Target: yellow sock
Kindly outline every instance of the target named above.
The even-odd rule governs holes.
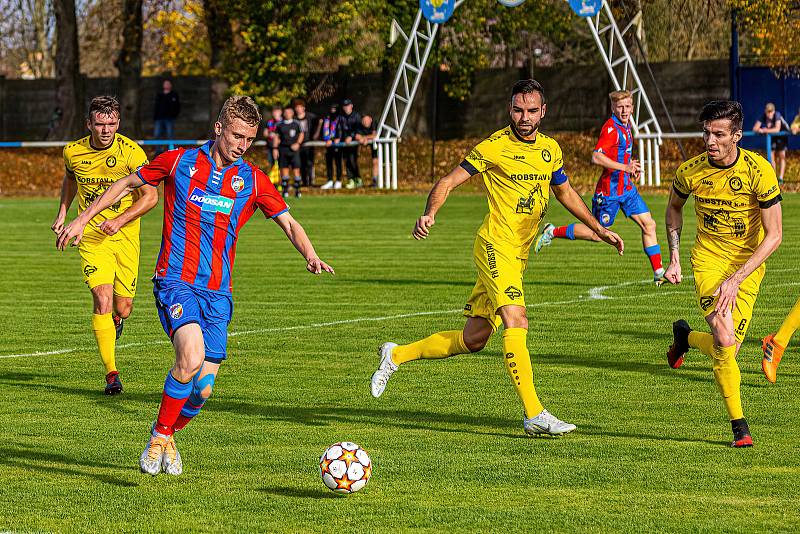
[[[794,332],[800,327],[800,299],[798,299],[778,330],[774,337],[775,342],[782,347],[786,348]]]
[[[99,350],[101,359],[106,369],[106,373],[116,371],[115,358],[115,352],[116,332],[111,312],[107,314],[93,314],[92,319],[92,326]]]
[[[526,417],[530,418],[536,416],[544,409],[538,397],[534,386],[532,366],[527,344],[527,329],[521,328],[506,328],[503,333],[503,340],[504,358],[506,369],[523,404]]]
[[[688,340],[689,346],[697,349],[707,356],[712,357],[712,353],[714,349],[714,343],[713,336],[709,333],[694,331],[694,330],[689,333]]]
[[[741,377],[739,368],[735,358],[736,352],[736,344],[728,347],[720,347],[714,346],[712,357],[713,363],[713,371],[715,379],[722,395],[729,415],[730,420],[740,419],[744,417],[741,402],[740,389]]]
[[[463,331],[459,330],[454,330],[436,333],[422,340],[406,345],[399,345],[393,349],[391,359],[397,365],[420,359],[440,359],[459,354],[470,353],[469,349],[465,345],[463,339]]]

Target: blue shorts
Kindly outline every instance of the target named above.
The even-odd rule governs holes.
[[[154,294],[160,320],[165,333],[172,339],[176,330],[189,323],[199,324],[203,334],[205,350],[205,360],[214,363],[220,363],[227,358],[227,328],[232,318],[233,304],[231,296],[199,289],[182,282],[160,280],[154,279]]]
[[[597,193],[593,196],[592,203],[592,214],[600,223],[605,228],[611,227],[614,223],[617,213],[621,208],[626,217],[649,212],[649,209],[637,190],[633,189],[620,196],[616,197],[610,197]]]

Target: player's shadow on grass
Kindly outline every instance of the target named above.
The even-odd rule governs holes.
[[[121,487],[135,487],[139,484],[108,474],[98,473],[90,471],[99,469],[130,472],[129,468],[102,462],[83,462],[78,459],[61,454],[38,449],[22,444],[6,444],[0,446],[0,465],[48,474],[64,475],[72,477],[83,477],[92,478],[100,482]]]
[[[359,279],[348,280],[345,282],[352,284],[378,285],[415,286],[436,286],[451,287],[455,286],[472,287],[475,285],[475,281],[455,280],[405,279],[375,279],[377,278],[365,279],[361,278]]]
[[[665,357],[663,362],[656,363],[616,360],[609,360],[594,358],[584,358],[569,354],[534,354],[534,358],[551,364],[573,366],[616,371],[641,373],[678,379],[707,383],[713,379],[710,366],[706,369],[694,368],[683,368],[679,370],[670,369],[667,365]]]
[[[731,445],[729,441],[706,439],[700,439],[685,437],[678,435],[648,434],[628,432],[619,432],[604,430],[603,427],[591,424],[581,424],[580,429],[585,431],[588,430],[594,435],[630,439],[677,442],[680,443],[706,443],[706,444],[727,446]]]
[[[160,392],[154,391],[150,393],[133,393],[128,390],[118,396],[112,397],[106,396],[100,387],[92,388],[69,387],[52,383],[50,375],[40,375],[32,374],[28,377],[20,377],[15,373],[0,373],[0,384],[30,390],[36,390],[46,393],[57,393],[83,397],[95,401],[104,408],[123,413],[132,413],[136,411],[135,407],[130,406],[130,402],[153,403],[158,403],[160,399]]]
[[[333,499],[345,497],[341,495],[332,492],[319,489],[284,487],[274,486],[272,487],[261,487],[256,489],[256,491],[272,495],[299,498],[309,498],[318,499],[322,498]]]
[[[363,423],[375,426],[453,433],[480,434],[511,438],[525,438],[520,430],[518,421],[510,419],[490,417],[470,414],[442,413],[424,411],[396,410],[359,409],[355,411],[349,407],[315,406],[260,405],[242,401],[220,399],[214,404],[209,404],[206,409],[223,411],[245,416],[260,417],[270,420],[291,422],[311,426],[323,426],[336,423]]]

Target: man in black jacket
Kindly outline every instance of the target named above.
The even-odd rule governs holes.
[[[355,140],[355,136],[361,126],[361,115],[353,110],[353,102],[349,99],[345,99],[342,103],[342,112],[339,123],[339,135],[337,136],[343,143],[349,143]],[[348,188],[359,187],[362,185],[358,163],[358,146],[344,146],[342,151],[347,173],[349,179]]]
[[[174,122],[180,112],[180,103],[178,93],[173,90],[172,83],[170,79],[165,79],[162,83],[162,90],[156,96],[154,108],[154,137],[157,139],[174,139]],[[157,153],[167,150],[167,147],[159,146],[156,149]],[[174,145],[170,144],[168,149],[173,149]]]
[[[320,129],[320,122],[315,114],[306,111],[305,101],[299,98],[294,101],[295,120],[300,124],[304,137],[304,141],[307,141],[319,139]],[[300,159],[300,172],[303,185],[308,187],[313,186],[315,176],[314,165],[315,154],[314,147],[308,146],[301,146],[299,153]]]

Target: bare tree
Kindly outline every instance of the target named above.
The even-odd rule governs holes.
[[[137,137],[141,135],[141,118],[139,113],[140,87],[142,64],[142,43],[143,33],[142,0],[123,0],[123,39],[116,63],[119,74],[120,94],[122,114],[131,126],[131,133]]]
[[[80,132],[83,113],[83,81],[80,74],[80,68],[78,46],[78,36],[74,0],[54,0],[54,4],[56,27],[56,59],[55,63],[56,77],[56,113],[60,113],[60,119],[50,133],[48,137],[58,139],[65,139],[76,136]]]

